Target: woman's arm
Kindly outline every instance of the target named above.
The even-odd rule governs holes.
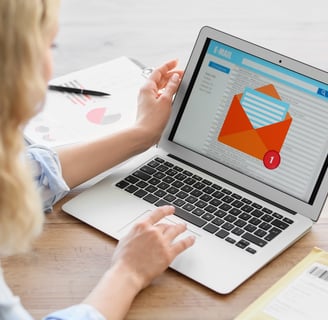
[[[168,215],[173,214],[174,208],[170,206],[164,206],[156,209],[143,221],[136,224],[127,236],[120,240],[118,245],[114,253],[111,266],[95,288],[85,300],[84,303],[91,305],[95,308],[108,319],[114,320],[123,319],[128,311],[135,297],[139,292],[150,284],[152,280],[166,270],[167,268],[177,255],[193,245],[195,238],[191,236],[186,237],[178,241],[174,241],[177,236],[186,230],[185,224],[174,224],[158,223],[161,219]]]
[[[57,150],[62,168],[62,172],[64,179],[70,188],[74,187],[109,169],[135,155],[146,150],[150,147],[158,142],[168,120],[171,112],[171,107],[172,99],[178,87],[182,75],[182,71],[173,71],[177,64],[177,60],[172,60],[155,70],[141,89],[138,98],[138,108],[136,122],[132,127],[95,141],[87,143],[75,145]],[[163,89],[163,93],[158,93]]]

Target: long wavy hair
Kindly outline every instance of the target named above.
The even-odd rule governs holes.
[[[44,63],[46,48],[52,30],[56,28],[58,16],[59,0],[0,0],[0,128],[0,255],[6,255],[25,251],[30,247],[32,240],[41,232],[43,221],[43,214],[39,196],[34,185],[30,168],[24,156],[24,141],[22,131],[28,120],[35,115],[38,110],[38,106],[44,98],[47,84],[44,75]]]

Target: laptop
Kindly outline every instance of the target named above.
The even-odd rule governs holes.
[[[166,204],[173,204],[176,208],[176,214],[165,219],[168,223],[187,222],[187,230],[181,237],[191,234],[196,236],[195,244],[176,258],[169,267],[220,294],[228,294],[308,232],[319,217],[327,196],[328,186],[327,160],[328,140],[328,73],[311,66],[210,27],[205,26],[200,31],[173,102],[173,113],[158,145],[131,159],[116,169],[107,177],[64,204],[64,211],[112,237],[118,239],[125,235],[135,223],[157,207]]]

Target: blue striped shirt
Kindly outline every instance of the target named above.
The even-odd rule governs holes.
[[[31,162],[34,177],[43,202],[43,207],[45,211],[51,211],[53,205],[69,192],[69,188],[62,177],[60,163],[57,154],[52,150],[42,146],[34,145],[27,147],[27,155]],[[5,281],[1,267],[0,268],[0,320],[34,320],[21,304],[19,297],[15,296],[7,285]],[[78,304],[55,312],[43,318],[43,320],[106,320],[96,309],[89,305],[85,304]]]

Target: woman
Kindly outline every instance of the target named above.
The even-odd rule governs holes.
[[[42,229],[43,215],[40,196],[44,203],[43,210],[50,209],[52,205],[73,187],[104,171],[136,154],[145,150],[157,142],[168,120],[172,98],[179,84],[182,71],[173,71],[177,61],[170,61],[154,71],[140,92],[138,100],[138,112],[136,121],[133,127],[96,141],[55,152],[42,147],[32,146],[27,149],[27,157],[25,157],[22,130],[28,120],[42,109],[42,103],[52,71],[51,45],[57,31],[59,0],[0,0],[0,74],[1,78],[0,95],[0,251],[0,257],[15,253],[26,251]],[[185,225],[168,225],[164,223],[158,223],[162,218],[174,212],[173,207],[167,206],[155,210],[148,218],[137,224],[127,236],[120,241],[113,255],[111,265],[94,289],[82,303],[49,315],[44,319],[123,319],[131,303],[140,290],[144,288],[158,275],[164,271],[177,255],[192,245],[195,238],[187,237],[173,243],[174,239],[185,230]],[[32,319],[7,286],[0,268],[0,319]],[[37,183],[36,189],[33,176]],[[164,93],[158,94],[164,88]]]

